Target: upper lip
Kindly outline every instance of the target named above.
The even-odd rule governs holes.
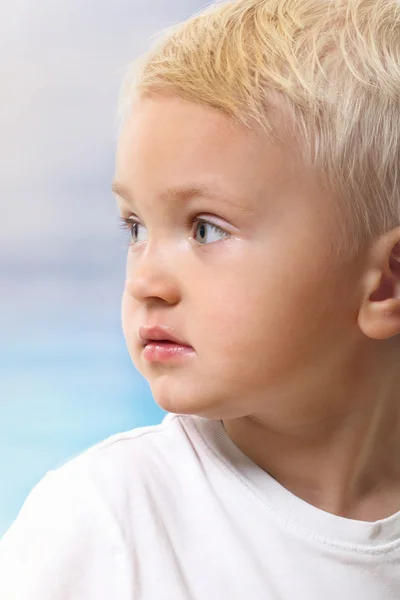
[[[139,337],[141,341],[144,346],[153,341],[168,341],[176,343],[182,345],[188,346],[190,345],[181,338],[172,332],[174,328],[172,326],[160,325],[154,326],[141,326],[139,329]]]

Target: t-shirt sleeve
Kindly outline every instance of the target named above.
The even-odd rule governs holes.
[[[108,515],[84,478],[60,475],[58,470],[47,474],[32,491],[25,502],[16,520],[0,542],[0,600],[90,600],[94,598],[113,598],[112,589],[108,589],[107,568],[110,569],[118,552],[118,543],[114,544],[112,539],[115,532],[108,521]]]

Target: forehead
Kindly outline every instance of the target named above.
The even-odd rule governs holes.
[[[115,178],[133,193],[140,194],[147,192],[162,194],[165,188],[213,186],[243,198],[256,200],[268,190],[272,193],[293,175],[290,156],[283,150],[272,146],[261,132],[244,127],[223,114],[219,110],[185,101],[177,97],[166,97],[144,98],[136,105],[122,127],[117,152]]]

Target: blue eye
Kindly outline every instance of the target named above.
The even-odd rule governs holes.
[[[194,239],[198,242],[203,245],[215,242],[228,236],[228,234],[222,229],[216,225],[210,222],[203,220],[197,220],[195,223],[195,232]]]
[[[132,218],[127,218],[121,217],[122,225],[123,228],[128,230],[131,240],[132,244],[140,243],[146,239],[145,227],[140,223],[136,220]]]
[[[147,239],[145,227],[138,222],[136,221],[132,221],[131,224],[130,231],[131,235],[132,243],[139,243],[144,241]],[[142,236],[141,234],[142,231]]]
[[[197,219],[195,222],[195,232],[194,236],[195,241],[202,245],[204,245],[218,241],[223,238],[230,237],[228,233],[218,226],[205,220]],[[130,232],[131,244],[137,244],[147,240],[147,229],[138,221],[132,217],[126,218],[121,216],[122,227]]]

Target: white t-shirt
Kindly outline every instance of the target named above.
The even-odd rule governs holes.
[[[196,417],[168,414],[160,425],[141,428],[113,436],[46,476],[29,495],[17,519],[0,544],[0,600],[224,600],[356,600],[400,600],[400,513],[374,523],[363,522],[338,517],[311,506],[291,493],[244,455],[228,436],[221,422]]]

